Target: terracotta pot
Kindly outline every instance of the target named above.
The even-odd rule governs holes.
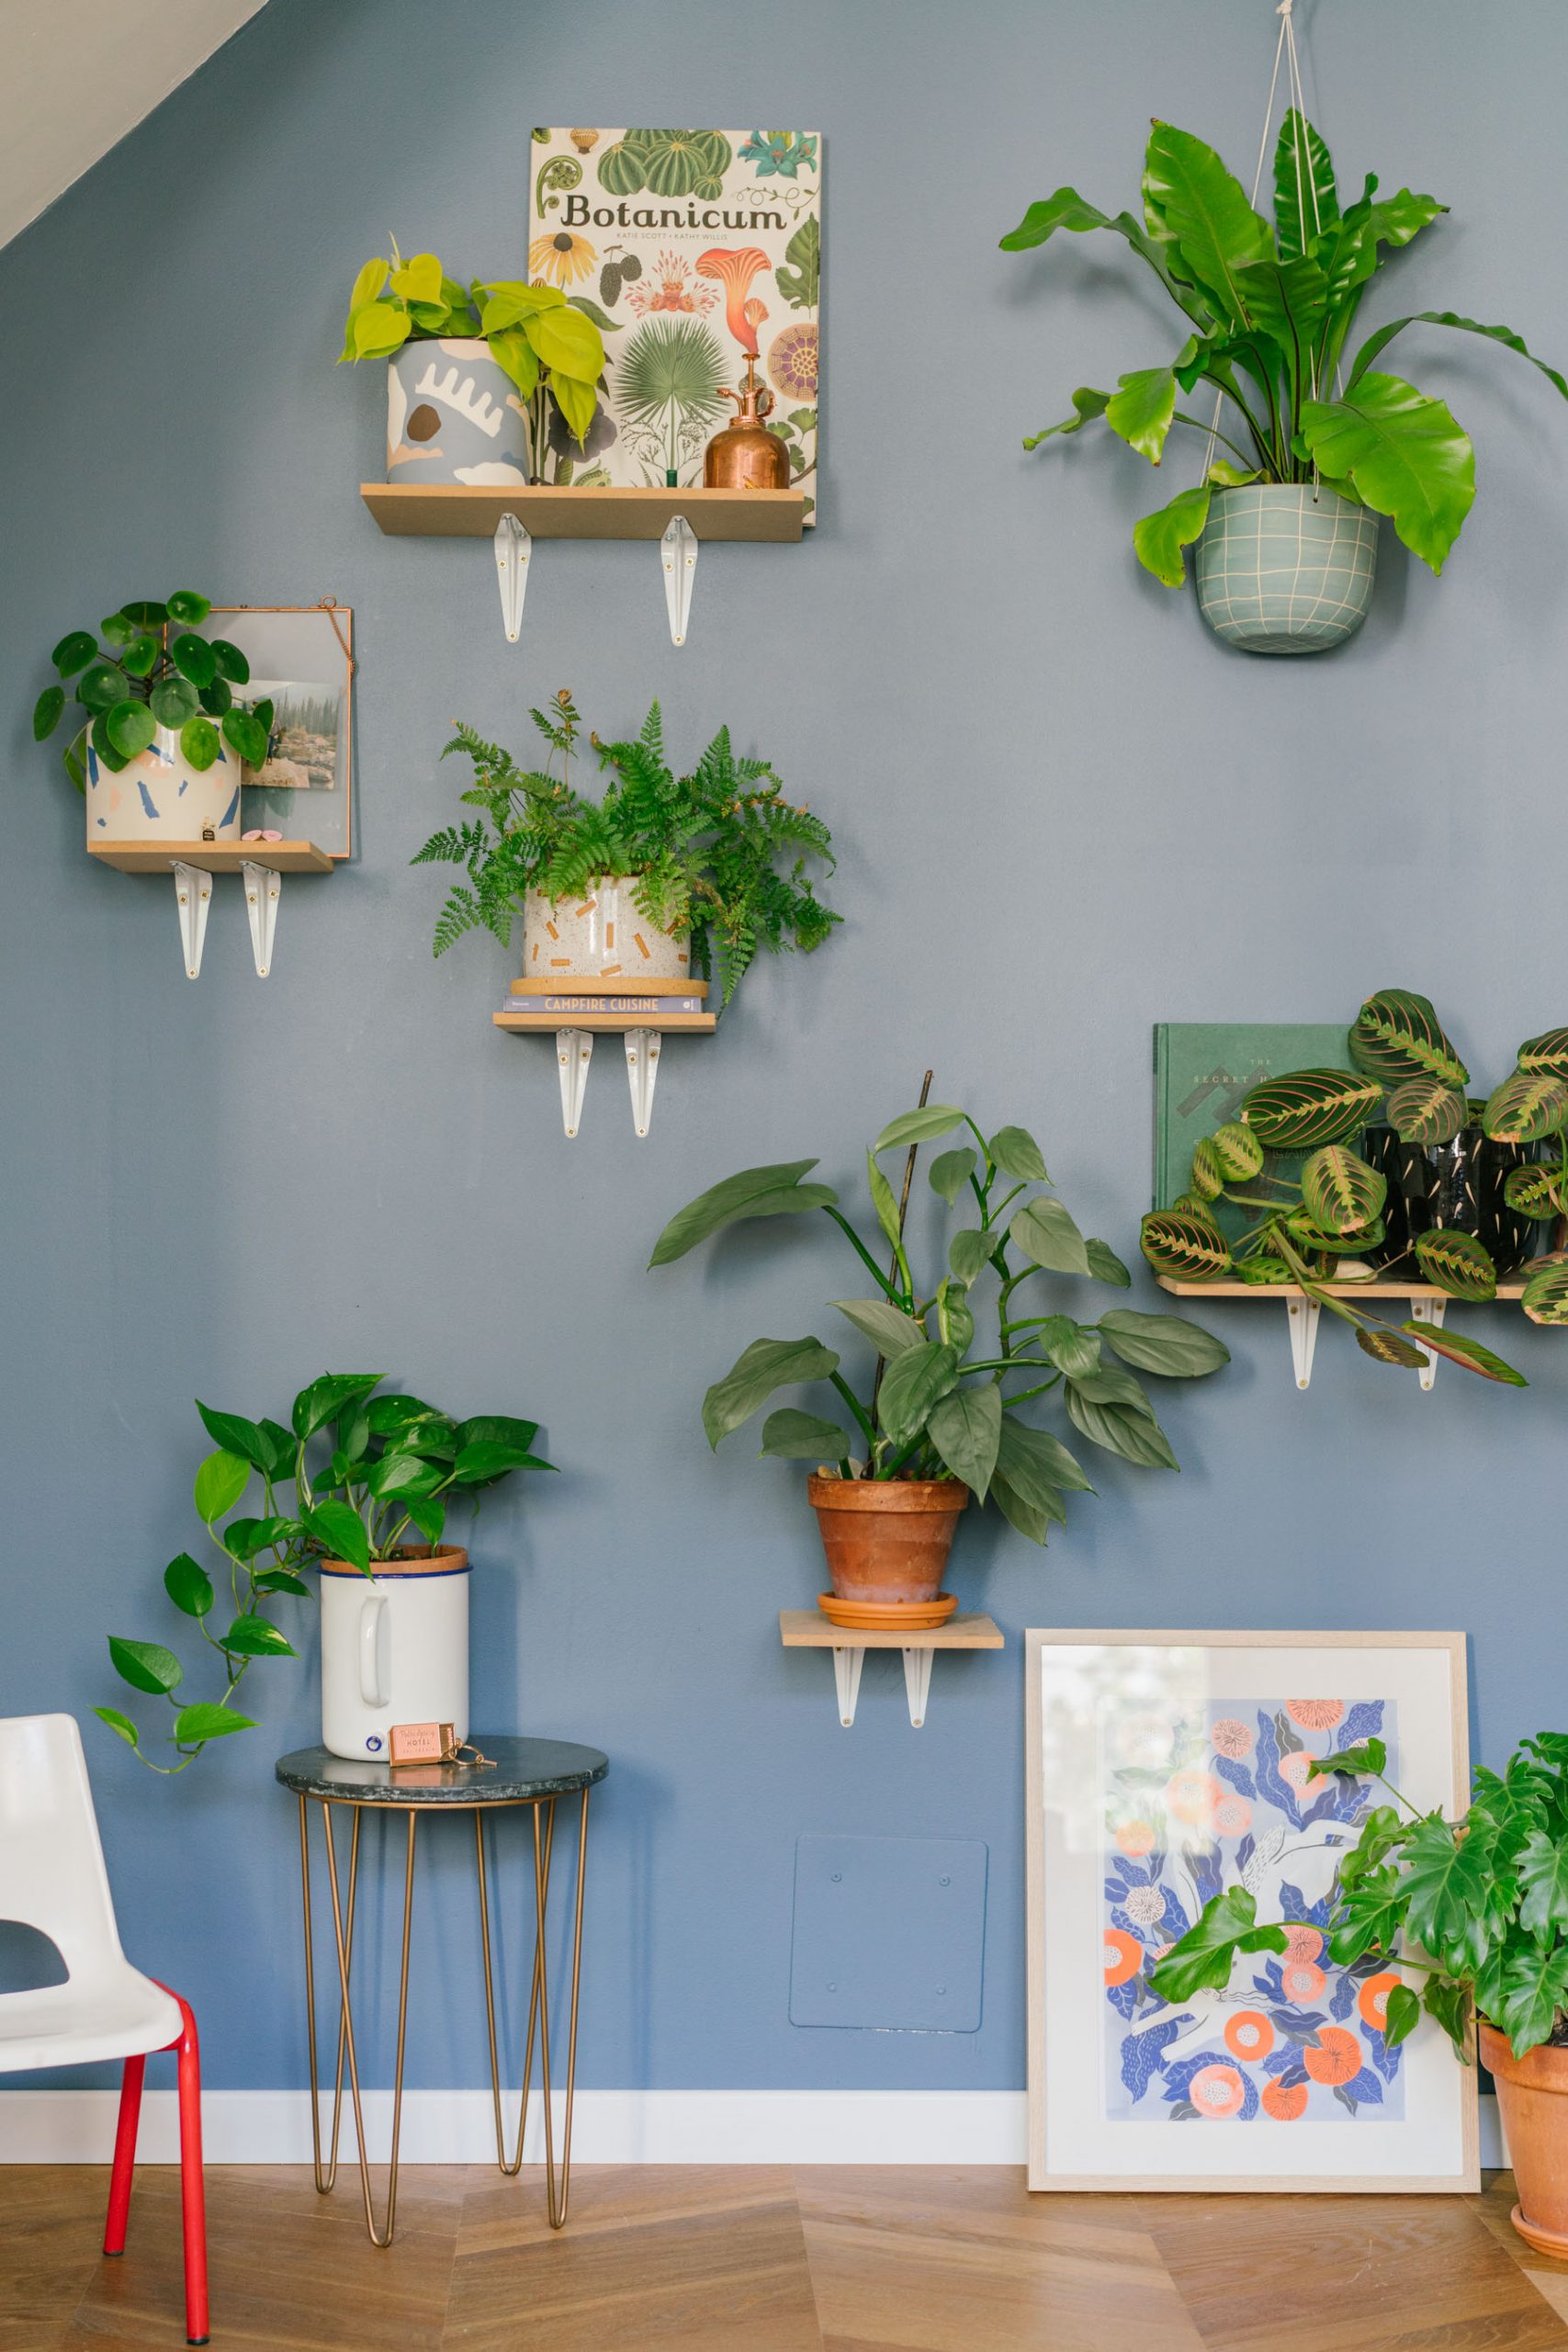
[[[1518,2196],[1510,2214],[1514,2228],[1533,2248],[1560,2259],[1568,2258],[1568,2048],[1540,2046],[1517,2060],[1506,2037],[1483,2019],[1479,2023],[1480,2055],[1495,2080],[1503,2126]]]
[[[813,1474],[808,1480],[808,1498],[817,1513],[832,1589],[840,1598],[881,1603],[931,1602],[938,1595],[959,1516],[970,1498],[967,1487],[954,1478],[928,1481],[843,1480]]]

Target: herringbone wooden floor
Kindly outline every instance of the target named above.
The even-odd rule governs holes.
[[[383,2254],[367,2245],[354,2178],[323,2199],[294,2167],[221,2167],[209,2171],[214,2344],[276,2352],[1554,2352],[1568,2346],[1568,2268],[1534,2257],[1508,2227],[1511,2181],[1499,2174],[1481,2198],[1028,2197],[1020,2174],[998,2168],[579,2168],[565,2235],[547,2231],[539,2175],[508,2182],[478,2168],[404,2169],[397,2244]],[[182,2344],[177,2173],[160,2167],[139,2172],[125,2258],[97,2256],[107,2175],[97,2167],[0,2169],[0,2352],[134,2352]]]

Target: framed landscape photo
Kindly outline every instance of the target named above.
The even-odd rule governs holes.
[[[310,607],[213,607],[199,633],[226,639],[247,657],[251,676],[235,699],[249,704],[266,698],[275,705],[266,762],[242,769],[242,833],[271,831],[288,840],[308,840],[337,859],[351,856],[353,845],[353,613],[350,607],[326,603]]]
[[[1344,1969],[1330,1960],[1325,1933],[1341,1863],[1371,1805],[1392,1800],[1371,1776],[1309,1777],[1311,1760],[1375,1736],[1388,1749],[1387,1777],[1417,1809],[1454,1813],[1469,1796],[1464,1636],[1456,1633],[1031,1631],[1026,1634],[1030,2185],[1031,2189],[1472,2192],[1479,2188],[1476,2076],[1429,2017],[1391,2051],[1380,2028],[1392,1976],[1371,1954]],[[1215,1895],[1239,1883],[1254,1894],[1258,1923],[1292,1920],[1287,1952],[1239,1958],[1228,1986],[1172,2006],[1151,1990],[1147,1972]]]

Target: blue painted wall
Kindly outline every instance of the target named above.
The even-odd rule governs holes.
[[[852,1183],[862,1142],[935,1069],[937,1094],[1034,1128],[1077,1214],[1130,1254],[1149,1178],[1150,1027],[1157,1019],[1334,1019],[1390,980],[1435,992],[1479,1074],[1568,1010],[1562,912],[1567,413],[1522,362],[1425,331],[1406,364],[1474,433],[1482,494],[1443,582],[1393,545],[1365,634],[1331,660],[1270,664],[1229,654],[1133,565],[1130,526],[1162,490],[1118,444],[1017,447],[1083,383],[1163,355],[1170,320],[1111,240],[1010,260],[994,248],[1031,198],[1069,180],[1111,209],[1132,200],[1150,113],[1191,126],[1250,169],[1275,20],[1259,0],[753,5],[277,0],[0,259],[5,856],[0,876],[6,1550],[0,1710],[88,1709],[115,1695],[103,1634],[167,1634],[161,1567],[192,1536],[193,1397],[274,1412],[321,1366],[380,1368],[455,1408],[534,1414],[563,1471],[488,1513],[477,1547],[476,1721],[599,1741],[615,1758],[595,1829],[582,2077],[590,2085],[1010,2086],[1023,2079],[1020,1628],[1032,1623],[1468,1627],[1481,1755],[1562,1716],[1559,1538],[1566,1362],[1560,1343],[1471,1309],[1537,1384],[1509,1395],[1444,1371],[1427,1397],[1325,1331],[1311,1394],[1294,1393],[1276,1311],[1216,1307],[1235,1366],[1168,1404],[1180,1478],[1107,1467],[1048,1555],[972,1513],[953,1577],[1009,1631],[1005,1656],[939,1663],[928,1727],[910,1733],[895,1660],[870,1663],[853,1734],[834,1723],[826,1660],[779,1652],[773,1612],[815,1592],[821,1568],[795,1470],[705,1446],[700,1393],[753,1335],[821,1328],[850,1269],[825,1222],[642,1272],[668,1212],[732,1167],[809,1152]],[[380,537],[355,492],[378,461],[380,370],[332,368],[348,280],[389,231],[474,274],[519,266],[534,120],[750,122],[755,109],[829,139],[823,522],[807,547],[705,551],[689,649],[672,652],[649,547],[541,548],[520,648],[503,644],[486,547]],[[504,960],[478,943],[431,964],[435,880],[407,859],[454,798],[436,758],[454,712],[521,742],[527,707],[567,681],[601,729],[631,727],[657,694],[682,750],[727,719],[833,823],[845,929],[818,958],[759,968],[716,1043],[671,1048],[650,1138],[637,1145],[610,1046],[569,1148],[547,1050],[491,1030]],[[232,602],[350,601],[356,610],[361,859],[347,873],[284,889],[275,976],[258,984],[235,891],[218,890],[199,986],[182,976],[170,890],[89,866],[79,809],[25,723],[55,637],[120,601],[184,583]],[[1551,356],[1568,356],[1559,119],[1568,23],[1550,0],[1494,10],[1378,3],[1312,12],[1318,107],[1345,177],[1433,188],[1455,208],[1376,303],[1506,319]],[[127,1948],[195,1999],[215,2084],[300,2082],[295,1822],[270,1758],[314,1736],[314,1669],[264,1668],[265,1725],[164,1784],[86,1724]],[[981,2030],[946,2039],[792,2029],[787,2013],[793,1847],[800,1830],[985,1838],[992,1855]],[[471,1887],[458,1838],[428,1859],[410,2077],[438,2086],[483,2078]]]

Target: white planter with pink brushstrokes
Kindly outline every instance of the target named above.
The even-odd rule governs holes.
[[[523,978],[538,981],[623,977],[628,979],[680,979],[689,977],[689,939],[660,930],[638,910],[633,894],[635,877],[601,876],[581,899],[550,900],[536,889],[525,894]]]

